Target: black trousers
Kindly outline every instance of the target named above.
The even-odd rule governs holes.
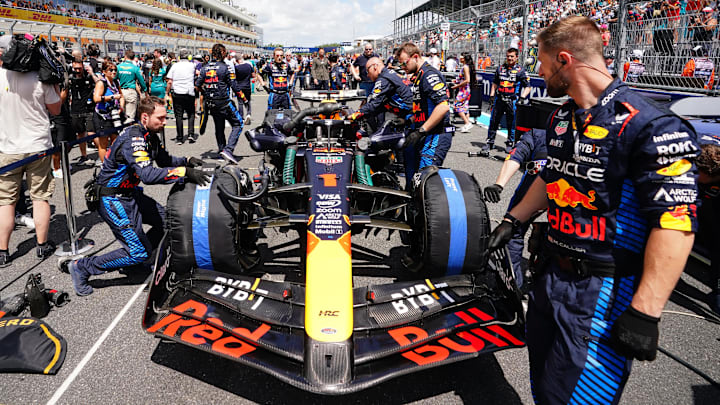
[[[177,127],[177,140],[183,141],[186,139],[184,135],[183,114],[188,113],[188,135],[194,134],[195,109],[194,105],[195,97],[190,95],[182,94],[173,94],[173,102]]]

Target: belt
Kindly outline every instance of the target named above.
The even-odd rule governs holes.
[[[130,196],[136,192],[135,188],[124,188],[108,187],[97,185],[98,193],[100,197],[107,196],[113,196],[117,195]]]
[[[564,272],[576,275],[582,278],[591,276],[608,277],[613,277],[615,273],[615,264],[612,262],[603,262],[592,260],[575,258],[570,256],[552,255],[551,258],[557,265],[560,270]]]

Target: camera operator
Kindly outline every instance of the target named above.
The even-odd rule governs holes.
[[[116,78],[118,73],[116,65],[108,61],[104,61],[102,67],[102,77],[95,85],[93,100],[96,104],[94,109],[93,122],[94,127],[97,132],[107,134],[96,138],[98,141],[98,154],[101,161],[104,161],[107,148],[115,139],[119,130],[123,123],[123,116],[122,112],[124,105],[123,96],[120,91],[119,83]]]
[[[101,72],[101,65],[97,58],[100,56],[100,50],[98,44],[89,44],[86,51],[87,59],[86,65],[91,69],[91,74],[94,75],[99,76]]]
[[[692,23],[688,27],[693,30],[693,45],[702,45],[710,48],[713,41],[713,34],[717,26],[717,19],[713,17],[713,7],[703,7],[701,16],[695,16]]]
[[[204,164],[201,159],[170,156],[161,144],[157,134],[165,128],[167,115],[164,100],[151,96],[140,101],[137,112],[139,121],[124,129],[113,145],[112,152],[105,160],[97,180],[97,191],[100,198],[99,214],[108,225],[122,247],[106,254],[87,257],[68,263],[68,270],[71,275],[74,289],[79,296],[86,296],[92,293],[93,289],[88,282],[89,277],[125,267],[139,265],[151,257],[151,252],[159,243],[164,231],[164,207],[144,194],[138,185],[141,181],[147,185],[190,182],[205,186],[210,181],[209,176],[201,170],[192,168]],[[147,234],[143,230],[143,223],[153,226]],[[155,160],[159,167],[152,166]]]
[[[50,134],[50,119],[48,113],[60,114],[61,103],[57,86],[41,83],[36,72],[22,73],[8,70],[3,66],[0,70],[0,107],[0,148],[0,167],[22,160],[52,147],[52,140]],[[36,256],[42,259],[53,254],[55,245],[47,239],[50,221],[50,206],[49,202],[54,190],[54,180],[51,173],[51,156],[45,156],[26,165],[0,174],[0,268],[10,264],[9,242],[15,223],[15,207],[20,195],[22,177],[26,176],[31,198],[33,202],[33,216],[37,241]],[[11,36],[2,36],[0,40],[0,46],[9,49]]]
[[[93,95],[96,85],[95,80],[98,80],[94,74],[91,65],[85,65],[80,59],[74,59],[71,65],[71,73],[69,85],[70,113],[72,129],[79,139],[89,135],[94,135],[96,130],[94,124],[93,119],[95,103],[93,99]],[[81,155],[77,164],[94,165],[95,161],[87,157],[87,146],[85,142],[79,144]],[[99,147],[99,139],[96,138],[92,140],[96,147]]]

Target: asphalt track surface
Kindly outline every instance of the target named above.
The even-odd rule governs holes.
[[[287,385],[261,372],[180,344],[164,343],[141,330],[141,319],[147,297],[142,287],[149,274],[122,275],[116,272],[93,278],[94,295],[82,298],[72,294],[71,276],[56,271],[56,257],[40,262],[34,256],[34,233],[21,226],[12,235],[10,248],[14,259],[11,266],[0,270],[0,296],[7,297],[21,291],[29,273],[41,272],[46,286],[71,292],[72,300],[66,307],[54,309],[44,320],[68,341],[68,351],[64,365],[56,376],[5,374],[0,379],[0,404],[50,403],[67,404],[109,404],[306,403],[386,404],[399,403],[448,404],[455,403],[532,403],[529,381],[526,349],[513,349],[398,378],[362,392],[340,398],[313,395]],[[636,362],[622,400],[623,404],[716,404],[720,390],[676,361],[660,353],[654,363]],[[667,313],[662,317],[660,346],[706,373],[716,381],[720,380],[720,325],[690,316]],[[405,252],[396,233],[389,238],[386,230],[376,235],[353,236],[353,255],[357,262],[354,280],[356,285],[390,283],[405,274],[399,260]],[[476,125],[469,134],[456,133],[445,166],[472,172],[483,186],[492,184],[501,166],[501,161],[467,156],[467,152],[477,150],[485,139],[486,130]],[[708,317],[709,279],[706,267],[691,259],[667,310]],[[299,277],[298,267],[287,263],[300,255],[297,232],[279,233],[271,229],[260,243],[267,274],[274,279]],[[73,169],[72,186],[78,226],[85,237],[94,240],[96,248],[115,249],[117,244],[98,214],[86,212],[81,187],[92,174],[92,168],[77,167]],[[171,154],[209,158],[216,148],[211,122],[205,135],[195,144],[177,145],[170,141],[175,135],[175,120],[170,120],[166,132]],[[68,240],[62,182],[57,182],[52,202],[53,212],[50,239],[58,243]],[[251,150],[243,135],[235,152],[244,168],[255,168],[261,156]],[[516,174],[503,193],[503,203],[489,205],[492,219],[500,220],[520,176]],[[258,92],[253,98],[253,128],[264,114],[267,96]],[[170,186],[157,185],[145,187],[145,193],[162,202],[166,200]],[[71,154],[71,161],[80,154],[75,148]]]

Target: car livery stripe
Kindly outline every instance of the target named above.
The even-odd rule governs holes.
[[[212,177],[206,186],[197,186],[194,197],[193,208],[192,231],[193,246],[197,267],[205,269],[214,270],[211,256],[209,240],[208,225],[210,197],[210,186],[212,183]]]
[[[351,337],[353,330],[353,307],[352,264],[350,252],[350,232],[348,231],[337,240],[321,240],[308,230],[308,248],[306,264],[306,285],[305,330],[307,335],[316,341],[323,342],[343,342]],[[312,248],[309,241],[314,241]]]
[[[467,242],[467,218],[465,204],[461,187],[457,179],[452,170],[446,169],[442,169],[437,172],[442,180],[449,206],[450,224],[450,241],[447,270],[446,275],[453,275],[460,274],[464,265]]]

